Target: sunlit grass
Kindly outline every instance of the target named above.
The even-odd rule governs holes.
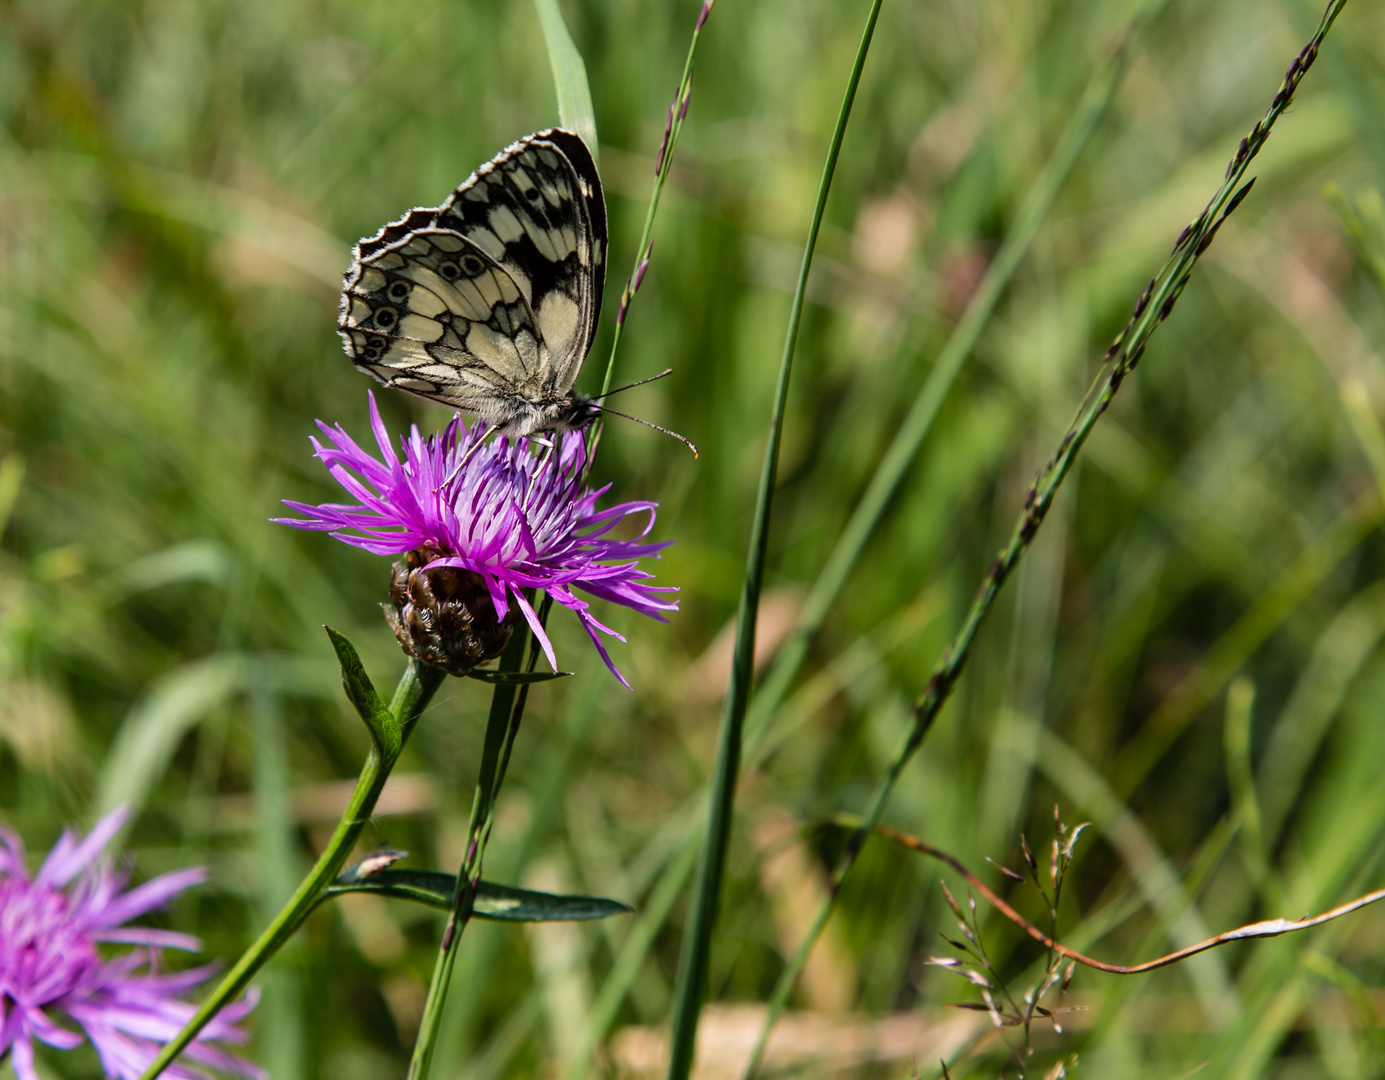
[[[377,609],[387,580],[378,559],[269,524],[281,498],[330,498],[307,442],[316,416],[365,434],[365,388],[333,335],[337,284],[352,241],[410,206],[435,204],[481,160],[558,117],[540,21],[530,4],[313,5],[240,3],[0,7],[0,281],[0,679],[0,816],[39,850],[131,777],[113,751],[140,725],[166,735],[131,836],[142,874],[205,860],[214,878],[168,917],[227,958],[240,951],[331,828],[329,783],[356,774],[366,737],[343,701],[323,622],[350,636],[377,685],[391,685],[404,662]],[[1196,930],[1323,907],[1380,884],[1382,704],[1378,435],[1385,395],[1380,192],[1385,183],[1385,22],[1375,5],[1353,4],[1256,167],[1260,180],[1094,437],[1023,570],[1001,597],[956,696],[894,795],[889,821],[967,860],[1017,863],[1017,833],[1044,836],[1056,800],[1068,822],[1091,820],[1064,892],[1070,943],[1109,959],[1143,960]],[[660,500],[661,578],[682,586],[682,609],[667,628],[611,612],[631,695],[595,666],[533,692],[486,859],[489,879],[620,897],[638,913],[562,937],[487,924],[462,946],[433,1076],[527,1076],[611,1035],[617,1061],[668,1019],[690,873],[685,842],[711,766],[734,617],[769,406],[804,230],[865,5],[720,3],[699,46],[694,97],[654,232],[654,259],[623,332],[619,380],[675,369],[621,406],[691,437],[703,458],[635,425],[608,422],[595,477],[628,497]],[[1171,3],[1142,35],[1106,112],[1057,193],[859,561],[815,632],[741,789],[710,981],[713,1001],[763,1002],[803,932],[835,849],[797,842],[794,821],[861,808],[895,752],[915,696],[1138,292],[1207,195],[1320,12],[1309,2]],[[827,209],[788,406],[759,637],[767,653],[783,643],[873,473],[1136,5],[886,3]],[[1375,1075],[1383,1050],[1359,1008],[1382,982],[1380,914],[1368,911],[1312,939],[1268,941],[1134,983],[1079,973],[1073,990],[1092,1011],[1042,1052],[1080,1055],[1089,1075],[1172,1076],[1210,1058],[1208,1075]],[[272,967],[253,1053],[280,1078],[403,1075],[441,923],[435,912],[382,900],[322,913]],[[605,320],[583,386],[598,387],[698,4],[563,4],[590,75],[613,231]],[[921,965],[950,921],[932,869],[882,847],[868,847],[793,1008],[948,1025],[964,989]],[[366,835],[449,872],[458,865],[490,694],[449,680],[400,763],[400,798]],[[1255,687],[1246,746],[1259,799],[1264,852],[1246,846],[1244,766],[1228,757],[1226,686],[1239,675]],[[990,955],[1019,984],[1038,951],[995,921]],[[444,409],[385,394],[389,422],[441,426]],[[951,1075],[996,1075],[1006,1056],[990,1042]],[[554,620],[559,655],[580,653],[579,629]],[[252,813],[286,803],[295,809],[287,832]],[[875,1074],[908,1076],[907,1057]]]

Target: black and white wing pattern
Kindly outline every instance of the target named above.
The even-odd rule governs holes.
[[[580,426],[592,415],[584,398],[570,391],[593,340],[601,306],[607,248],[607,222],[602,187],[590,151],[577,134],[555,128],[523,137],[468,177],[440,207],[416,209],[356,245],[342,294],[338,330],[352,362],[382,383],[473,413],[514,436]]]

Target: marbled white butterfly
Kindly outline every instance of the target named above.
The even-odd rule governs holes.
[[[474,172],[440,207],[415,209],[356,245],[342,292],[338,330],[352,362],[381,382],[477,415],[493,428],[513,436],[581,428],[597,415],[599,406],[572,387],[592,343],[601,307],[607,249],[607,219],[601,183],[590,151],[578,135],[553,128],[521,138]]]

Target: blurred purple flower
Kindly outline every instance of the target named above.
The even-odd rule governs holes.
[[[78,1025],[95,1048],[107,1078],[136,1080],[192,1015],[194,1007],[178,998],[209,977],[214,964],[174,974],[161,973],[161,948],[200,950],[199,939],[171,931],[123,925],[207,878],[202,867],[171,872],[124,892],[129,874],[115,870],[102,852],[128,816],[123,807],[102,818],[83,841],[67,829],[33,878],[26,873],[24,844],[16,834],[0,825],[0,1061],[10,1056],[18,1080],[36,1080],[33,1039],[60,1049],[72,1049],[83,1043],[83,1035],[60,1024],[63,1019]],[[244,1041],[244,1033],[235,1026],[255,1006],[252,996],[224,1009],[184,1053],[186,1059],[245,1077],[265,1078],[262,1069],[203,1040]],[[205,1071],[177,1062],[162,1075],[180,1080],[206,1076]],[[135,944],[138,948],[104,959],[98,950],[98,943]]]
[[[599,633],[626,640],[599,622],[574,590],[632,608],[659,621],[678,604],[664,595],[677,589],[646,584],[653,576],[641,569],[638,559],[657,555],[670,542],[643,542],[655,523],[655,502],[627,502],[598,511],[595,504],[610,486],[594,490],[581,485],[588,451],[580,432],[560,439],[552,450],[532,454],[529,439],[487,438],[483,422],[469,428],[456,416],[439,436],[423,439],[416,426],[399,442],[405,459],[400,463],[371,393],[369,416],[381,458],[358,446],[340,425],[317,424],[333,447],[312,440],[316,455],[357,503],[312,505],[283,500],[305,519],[275,519],[298,528],[328,531],[337,539],[382,556],[423,548],[429,556],[428,567],[456,567],[483,578],[498,620],[506,619],[512,601],[526,620],[556,671],[553,648],[523,589],[536,588],[576,614],[611,672],[628,687],[607,653]],[[618,540],[608,535],[627,518],[641,513],[648,516],[634,539]]]

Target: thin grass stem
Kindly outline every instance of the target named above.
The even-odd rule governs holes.
[[[695,25],[677,92],[669,108],[664,135],[656,162],[656,174],[637,250],[634,266],[622,292],[618,308],[615,330],[599,396],[604,397],[610,390],[614,375],[616,357],[623,335],[623,328],[630,304],[647,271],[652,251],[652,231],[662,192],[672,167],[673,157],[690,104],[694,60],[702,32],[715,0],[703,0]]]
[[[923,444],[947,396],[1076,163],[1098,127],[1129,64],[1143,30],[1167,6],[1168,0],[1153,0],[1131,20],[1116,47],[1090,81],[1051,154],[1020,205],[1016,217],[966,309],[944,345],[805,600],[794,629],[779,650],[752,704],[746,730],[752,746],[762,737],[805,658],[810,641],[822,625]]]
[[[723,877],[740,762],[743,726],[752,682],[757,615],[767,553],[769,525],[788,391],[798,334],[815,247],[850,114],[880,12],[881,0],[873,0],[849,77],[823,169],[785,337],[759,485],[739,611],[731,677],[726,697],[714,774],[710,809],[688,931],[685,935],[676,985],[669,1080],[685,1080],[691,1070],[696,1032],[707,980],[709,958]]]
[[[1168,259],[1137,300],[1131,319],[1107,351],[1100,370],[1084,398],[1064,438],[1027,493],[1009,542],[990,566],[963,624],[939,659],[925,687],[913,705],[910,731],[862,817],[862,824],[850,838],[834,872],[828,898],[822,903],[807,935],[781,975],[770,998],[766,1019],[743,1076],[750,1078],[759,1073],[770,1033],[835,905],[841,887],[868,836],[878,824],[899,776],[922,744],[965,667],[974,639],[1009,575],[1024,556],[1091,431],[1143,355],[1150,338],[1172,312],[1197,263],[1229,215],[1240,205],[1254,181],[1243,183],[1244,176],[1316,58],[1322,42],[1348,0],[1331,0],[1312,39],[1292,62],[1266,113],[1241,143],[1227,168],[1224,181],[1202,212],[1180,234]]]

